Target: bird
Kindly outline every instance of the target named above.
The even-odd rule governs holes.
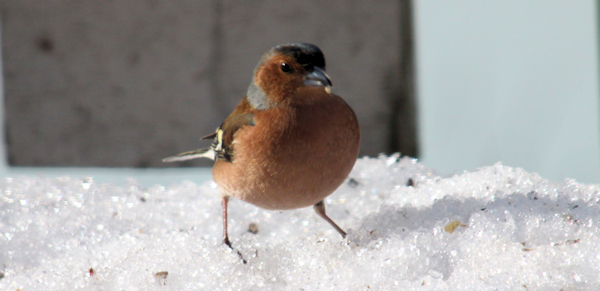
[[[357,160],[360,146],[360,129],[357,117],[352,108],[340,97],[331,92],[332,83],[327,73],[324,55],[318,46],[307,43],[288,43],[274,46],[262,56],[254,70],[246,95],[214,133],[200,139],[213,139],[210,147],[186,152],[163,159],[165,163],[200,158],[207,158],[215,160],[212,170],[213,180],[216,184],[222,200],[223,243],[233,249],[228,234],[227,210],[230,196],[267,210],[286,210],[313,206],[316,213],[326,221],[345,239],[347,233],[326,215],[324,199],[336,190],[348,176]]]

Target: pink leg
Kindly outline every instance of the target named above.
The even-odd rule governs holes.
[[[239,257],[245,265],[247,262],[243,257],[240,251],[234,249],[232,246],[228,236],[228,223],[227,214],[228,212],[227,207],[229,199],[228,195],[227,197],[223,197],[222,201],[223,221],[223,243],[233,250],[234,251],[236,251]]]
[[[223,228],[223,243],[233,249],[231,245],[231,243],[228,236],[228,230],[227,232],[228,226],[228,220],[227,216],[228,211],[227,208],[229,197],[227,196],[228,197],[223,197],[222,202],[222,208]]]
[[[315,212],[320,216],[336,229],[342,236],[344,239],[346,236],[346,232],[344,231],[334,222],[326,215],[324,203],[325,202],[321,201],[314,205]]]

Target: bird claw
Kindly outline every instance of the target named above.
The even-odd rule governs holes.
[[[247,264],[247,260],[245,259],[240,251],[232,247],[232,245],[228,238],[226,238],[223,240],[223,244],[224,244],[228,247],[229,247],[231,251],[235,252],[241,260],[243,264]]]

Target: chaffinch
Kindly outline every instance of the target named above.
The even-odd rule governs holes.
[[[231,248],[227,230],[227,206],[230,196],[266,209],[282,210],[313,206],[317,214],[327,221],[345,238],[346,233],[326,215],[323,199],[329,195],[340,186],[353,168],[359,151],[360,129],[355,113],[341,97],[331,93],[332,82],[326,73],[324,55],[317,46],[305,43],[290,43],[276,46],[263,55],[255,69],[254,74],[246,95],[216,132],[202,138],[214,140],[211,147],[183,153],[163,160],[169,162],[205,157],[216,160],[212,170],[213,178],[222,197],[223,219],[223,242]]]

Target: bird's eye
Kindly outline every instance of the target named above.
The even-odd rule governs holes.
[[[286,63],[281,63],[280,67],[282,72],[289,73],[293,72],[292,71],[292,70],[291,66]]]

